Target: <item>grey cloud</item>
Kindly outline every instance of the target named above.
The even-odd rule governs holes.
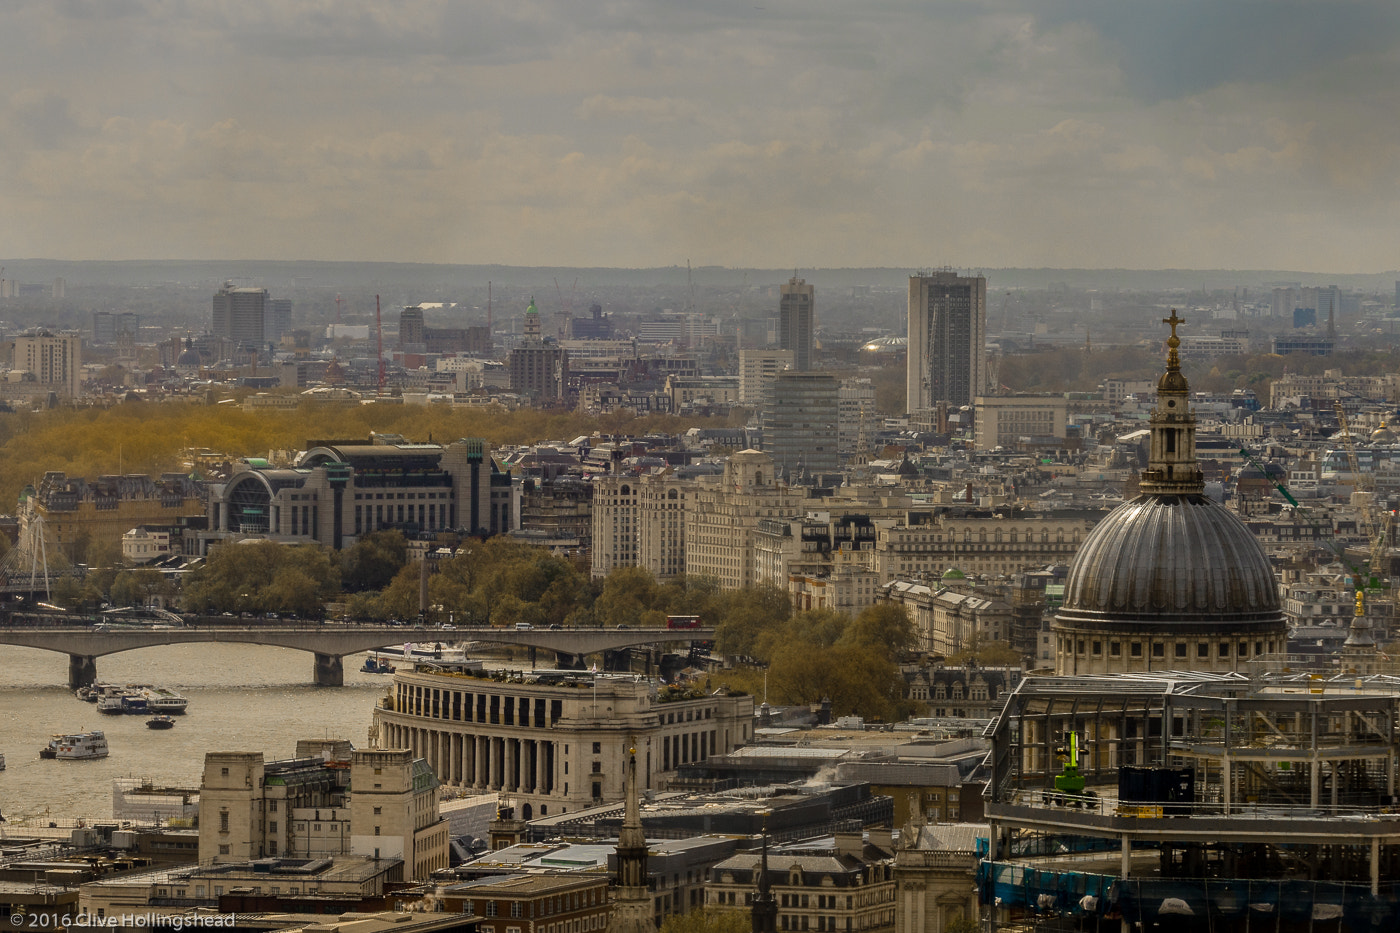
[[[1145,3],[1116,0],[1038,0],[1024,6],[1041,24],[1053,27],[1076,23],[1090,25],[1113,44],[1117,62],[1131,91],[1150,103],[1199,93],[1228,82],[1280,83],[1308,73],[1324,74],[1345,58],[1393,50],[1400,39],[1400,6],[1389,0],[1179,0]]]

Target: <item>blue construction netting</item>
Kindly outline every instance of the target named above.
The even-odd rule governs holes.
[[[1400,883],[1386,882],[1373,895],[1369,884],[1356,882],[1226,879],[1120,880],[1111,875],[1037,868],[1022,864],[981,862],[976,881],[983,904],[1040,915],[1118,917],[1140,928],[1236,929],[1244,919],[1251,931],[1310,929],[1316,931],[1400,931]]]

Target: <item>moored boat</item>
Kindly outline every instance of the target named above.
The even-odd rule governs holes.
[[[361,668],[361,672],[372,673],[380,673],[391,674],[395,672],[395,668],[387,659],[371,654],[366,659]]]
[[[104,685],[96,701],[99,712],[106,714],[184,714],[189,702],[186,697],[167,687],[134,684],[124,686]]]
[[[78,760],[104,758],[110,753],[105,733],[98,731],[66,734],[55,737],[56,746],[54,757],[60,760]]]

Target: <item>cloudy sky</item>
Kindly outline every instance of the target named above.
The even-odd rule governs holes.
[[[13,0],[0,6],[0,256],[72,259],[319,259],[597,266],[929,267],[1267,268],[1374,273],[1400,267],[1400,3],[1387,0],[440,0]]]

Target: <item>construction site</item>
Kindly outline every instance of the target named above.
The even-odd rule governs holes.
[[[1397,805],[1397,718],[1400,714],[1400,679],[1390,675],[1316,672],[1260,665],[1251,675],[1164,672],[1138,675],[1031,678],[1021,683],[989,731],[993,743],[984,812],[992,830],[977,880],[988,930],[1201,930],[1213,933],[1323,933],[1400,928],[1400,809]]]

